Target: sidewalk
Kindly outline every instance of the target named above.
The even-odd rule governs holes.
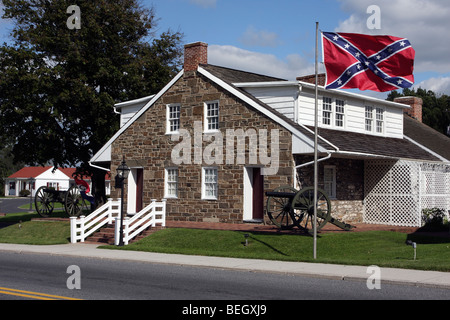
[[[366,281],[373,273],[367,273],[367,267],[327,264],[292,262],[286,262],[266,260],[229,258],[156,253],[120,250],[97,249],[98,245],[77,243],[73,244],[38,246],[11,244],[0,244],[0,251],[6,251],[20,253],[29,253],[105,259],[113,259],[153,263],[166,264],[236,270],[256,272],[289,274],[294,275],[325,278],[349,281]],[[381,268],[381,284],[401,284],[450,289],[450,273],[443,272],[385,268]]]

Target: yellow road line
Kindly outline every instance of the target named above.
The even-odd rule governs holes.
[[[80,299],[72,298],[68,297],[60,296],[34,292],[15,289],[7,288],[0,287],[0,293],[17,296],[26,297],[35,299],[46,300],[56,300],[60,299],[65,300],[82,300]]]

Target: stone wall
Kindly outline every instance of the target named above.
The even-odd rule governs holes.
[[[272,130],[279,130],[279,168],[277,175],[264,176],[264,190],[272,190],[281,185],[292,185],[293,176],[292,139],[289,132],[265,116],[253,109],[194,71],[185,73],[157,102],[127,129],[112,145],[112,176],[116,175],[115,171],[124,156],[127,162],[138,165],[144,169],[144,177],[143,198],[144,206],[150,203],[151,199],[160,199],[164,198],[165,167],[178,167],[178,199],[168,199],[167,204],[168,219],[196,221],[213,221],[241,223],[243,219],[243,193],[244,165],[237,163],[236,159],[231,163],[222,162],[211,165],[218,168],[218,200],[202,200],[201,187],[202,166],[208,166],[204,158],[201,164],[195,162],[194,147],[195,123],[203,122],[204,101],[219,100],[219,112],[220,130],[224,138],[228,129],[245,129],[254,128],[258,133],[260,129],[267,129],[268,146],[270,151]],[[183,140],[171,141],[172,135],[166,134],[166,106],[172,103],[181,103],[180,128],[188,130],[192,139],[192,151],[191,164],[175,164],[172,160],[172,150]],[[202,151],[214,141],[205,141],[209,137],[203,136]],[[224,140],[223,145],[223,155],[228,151]],[[245,164],[248,164],[248,138]],[[118,191],[113,189],[112,196],[119,197]],[[262,166],[258,159],[258,166]]]
[[[363,207],[364,193],[364,160],[332,158],[319,163],[318,178],[318,187],[324,189],[324,166],[336,166],[336,199],[331,199],[332,207],[332,217],[347,222],[362,222],[364,206]],[[297,169],[298,188],[313,186],[314,170],[314,165],[311,165]],[[296,166],[314,160],[312,156],[295,156]]]

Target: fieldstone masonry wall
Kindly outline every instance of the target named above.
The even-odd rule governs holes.
[[[318,187],[324,189],[324,166],[336,166],[336,199],[331,199],[332,207],[332,217],[342,221],[355,223],[362,222],[364,208],[363,204],[364,198],[364,160],[347,159],[331,158],[323,162],[319,162]],[[313,186],[314,170],[314,165],[298,168],[297,173],[299,188]],[[295,156],[296,165],[315,160],[310,156]]]
[[[128,128],[112,145],[112,177],[116,174],[115,170],[121,162],[123,155],[128,163],[137,164],[144,169],[144,177],[143,198],[144,206],[150,203],[151,199],[164,199],[165,167],[178,167],[178,198],[167,200],[167,218],[175,220],[228,222],[235,223],[243,223],[243,191],[244,165],[221,163],[212,165],[218,168],[218,200],[201,200],[202,166],[208,166],[194,163],[194,152],[192,152],[192,163],[176,165],[172,162],[171,155],[175,146],[183,140],[171,141],[171,135],[166,134],[166,105],[173,103],[181,103],[180,127],[189,131],[194,144],[194,122],[200,120],[203,124],[204,102],[214,100],[219,101],[219,112],[220,130],[225,138],[227,129],[241,129],[246,130],[250,128],[267,130],[268,147],[270,152],[271,130],[279,130],[279,169],[277,175],[264,176],[264,190],[272,190],[281,185],[292,185],[293,167],[291,133],[226,92],[195,71],[185,71],[184,76],[177,82],[146,112]],[[114,189],[112,193],[113,198],[120,196],[119,191]],[[212,141],[203,141],[203,151]],[[225,156],[226,144],[224,140],[223,144]]]

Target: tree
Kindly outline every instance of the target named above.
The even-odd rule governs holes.
[[[420,88],[416,89],[418,90],[405,88],[402,93],[395,91],[391,91],[386,100],[393,101],[396,97],[409,96],[413,96],[420,97],[423,101],[422,117],[423,123],[444,134],[448,134],[447,129],[450,124],[450,96],[444,94],[440,95],[436,95],[433,91]]]
[[[14,45],[3,44],[0,48],[0,124],[3,130],[0,134],[14,140],[12,152],[14,159],[30,165],[51,163],[56,167],[81,165],[83,173],[93,175],[94,193],[104,199],[104,180],[105,172],[88,166],[88,161],[118,129],[118,119],[112,110],[115,103],[149,95],[157,92],[180,70],[182,51],[181,43],[183,35],[179,32],[166,31],[156,38],[154,32],[157,20],[153,8],[144,8],[138,0],[119,0],[115,1],[101,0],[76,0],[78,11],[71,11],[73,1],[27,0],[4,0],[4,17],[14,20],[14,28],[11,34],[14,40]],[[79,28],[71,28],[74,22],[80,23]]]

